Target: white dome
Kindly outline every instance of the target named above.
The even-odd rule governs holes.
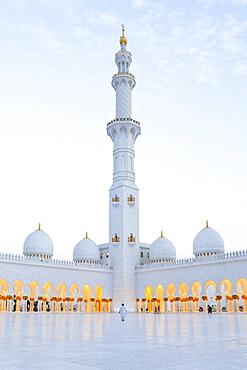
[[[150,260],[175,260],[176,258],[176,251],[174,246],[171,241],[170,241],[166,238],[162,236],[161,237],[155,240],[150,247]]]
[[[100,254],[99,249],[95,242],[94,242],[90,239],[86,237],[86,238],[77,243],[77,244],[74,249],[73,254],[73,260],[76,261],[86,261],[84,260],[91,261],[96,261],[96,262],[100,260]]]
[[[53,243],[51,239],[48,234],[41,230],[37,230],[33,232],[26,238],[23,248],[23,253],[25,256],[32,255],[39,255],[52,257],[53,255]]]
[[[209,227],[205,227],[207,228],[202,229],[196,236],[193,243],[193,252],[196,256],[200,254],[210,253],[224,253],[224,242],[221,236],[218,232],[213,229]]]

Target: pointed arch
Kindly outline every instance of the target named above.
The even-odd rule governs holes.
[[[28,285],[30,289],[30,290],[29,294],[30,298],[36,298],[38,296],[39,292],[39,284],[35,281],[33,281],[28,284]]]
[[[17,296],[21,296],[23,295],[24,283],[22,281],[18,280],[17,280],[13,283],[12,288],[12,290],[15,295]]]
[[[87,283],[83,288],[82,290],[83,294],[83,296],[85,307],[84,311],[86,312],[90,312],[91,310],[91,288]]]
[[[60,298],[65,298],[67,293],[67,288],[65,284],[64,283],[60,283],[57,287],[57,291],[59,299]]]
[[[170,283],[167,287],[167,295],[169,300],[174,299],[175,297],[176,292],[176,288],[174,284]]]
[[[158,311],[163,312],[164,312],[164,288],[162,284],[158,284],[156,287],[156,298],[157,300],[156,305],[158,309]]]
[[[98,285],[97,285],[94,290],[95,295],[95,299],[94,310],[96,312],[102,312],[102,304],[103,290],[102,286]]]
[[[151,286],[149,284],[148,287],[147,285],[145,289],[145,293],[147,304],[147,310],[148,312],[152,312],[153,311],[152,304],[153,294],[153,290]]]
[[[6,295],[8,291],[8,284],[6,280],[2,279],[0,279],[0,295],[2,296],[6,296]]]
[[[227,311],[232,312],[233,310],[232,291],[232,285],[231,281],[227,279],[223,279],[220,283],[220,290],[222,294],[222,299],[221,303],[222,307],[222,311]]]
[[[51,299],[53,295],[54,289],[54,287],[52,283],[48,282],[46,282],[43,286],[43,294],[44,298],[47,298]]]
[[[76,284],[72,284],[70,288],[70,296],[73,298],[78,298],[78,297],[80,293],[80,289],[78,285]]]

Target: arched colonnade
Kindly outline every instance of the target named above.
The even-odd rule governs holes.
[[[165,285],[159,284],[155,286],[147,285],[144,290],[144,297],[137,299],[138,312],[152,312],[156,311],[161,312],[197,312],[202,311],[206,312],[209,304],[215,312],[247,312],[247,280],[244,278],[240,278],[236,281],[231,281],[227,279],[221,280],[217,285],[215,281],[210,280],[203,284],[198,281],[196,281],[189,285],[184,282],[176,286],[172,283]]]
[[[0,279],[0,312],[6,311],[21,312],[87,312],[110,312],[111,299],[103,298],[103,290],[102,286],[98,285],[93,289],[92,287],[86,284],[81,289],[77,284],[73,284],[69,287],[62,283],[55,286],[51,283],[47,282],[41,286],[37,281],[33,281],[26,285],[20,280],[16,280],[11,286],[5,279]]]

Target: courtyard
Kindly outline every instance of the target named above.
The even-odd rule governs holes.
[[[210,315],[202,313],[182,313],[161,314],[145,313],[127,314],[126,320],[122,323],[118,314],[100,313],[5,313],[0,313],[1,369],[75,369],[91,370],[142,369],[237,369],[246,369],[247,353],[247,315],[243,313],[214,313]]]

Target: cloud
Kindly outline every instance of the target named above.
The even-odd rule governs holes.
[[[244,38],[246,38],[245,33],[247,26],[247,21],[242,22],[237,20],[232,14],[228,14],[226,18],[225,24],[223,26],[219,35],[220,39],[222,43],[222,46],[227,54],[229,55],[233,55],[241,53],[245,50],[246,52],[246,39],[244,42]]]
[[[233,74],[236,79],[238,79],[243,80],[241,79],[247,80],[247,63],[244,61],[237,61],[234,66],[233,69]]]
[[[131,4],[133,5],[131,6],[138,7],[146,7],[151,5],[149,1],[145,0],[133,0]]]
[[[216,0],[198,0],[199,5],[200,4],[203,4],[207,6],[208,7],[212,6],[213,5],[218,1]]]
[[[94,24],[99,25],[109,25],[119,24],[119,22],[116,16],[111,13],[103,12],[87,11],[85,14],[85,19],[86,23]]]
[[[28,0],[7,0],[8,4],[14,8],[14,9],[19,10],[20,10],[27,7],[29,2]]]
[[[247,5],[247,0],[230,0],[230,3],[234,6],[243,6]]]

